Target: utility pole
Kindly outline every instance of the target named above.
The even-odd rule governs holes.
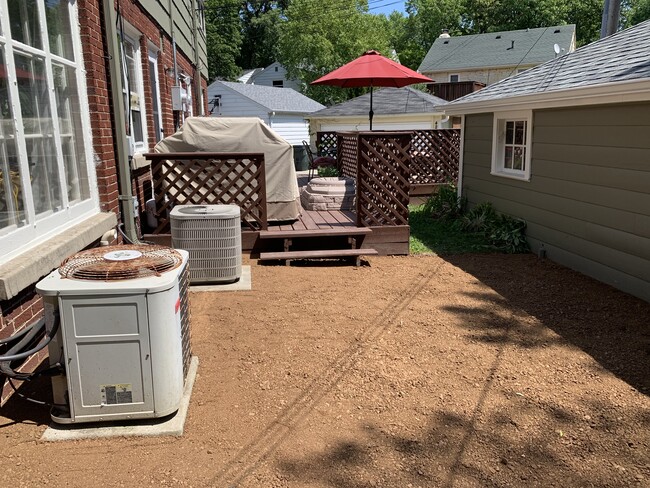
[[[619,22],[621,6],[621,0],[604,0],[604,4],[601,27],[601,38],[606,37],[613,34],[617,31]]]

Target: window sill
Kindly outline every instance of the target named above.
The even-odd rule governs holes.
[[[12,298],[60,265],[65,258],[83,249],[97,240],[106,232],[114,228],[117,224],[117,219],[115,213],[99,213],[60,234],[45,241],[33,248],[0,266],[0,300],[6,300]]]
[[[494,176],[501,177],[523,181],[529,182],[530,180],[530,176],[528,175],[519,175],[510,173],[494,171],[491,171],[490,174]]]

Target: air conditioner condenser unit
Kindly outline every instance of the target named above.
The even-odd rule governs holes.
[[[242,257],[240,208],[236,205],[176,205],[170,213],[170,222],[172,238],[172,247],[189,251],[190,277],[192,283],[225,283],[239,280],[242,272]]]
[[[56,423],[78,423],[164,417],[179,409],[191,357],[188,288],[188,254],[184,251],[158,246],[135,245],[102,247],[76,253],[37,284],[37,291],[43,297],[47,326],[51,327],[57,316],[60,324],[59,330],[49,346],[50,364],[63,364],[65,375],[52,378],[54,404],[66,406],[52,408],[51,417]]]

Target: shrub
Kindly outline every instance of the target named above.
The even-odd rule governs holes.
[[[487,233],[492,227],[498,215],[490,202],[482,202],[471,209],[461,216],[458,223],[459,229],[466,232],[475,232]]]
[[[339,172],[337,168],[329,166],[322,166],[317,168],[317,173],[319,177],[337,177],[339,176]]]
[[[529,251],[529,246],[525,238],[526,222],[522,220],[513,218],[502,214],[497,216],[493,223],[488,236],[493,245],[498,249],[507,253],[523,253]]]
[[[438,188],[438,192],[430,196],[424,205],[424,211],[437,220],[453,220],[459,217],[463,212],[466,205],[466,198],[458,198],[456,186],[452,184],[446,184]]]

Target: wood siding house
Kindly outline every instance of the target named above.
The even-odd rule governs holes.
[[[533,251],[650,302],[650,48],[650,20],[603,39],[451,103],[445,107],[446,114],[463,116],[460,190],[472,205],[486,201],[492,202],[498,211],[526,220],[528,240]]]
[[[442,108],[447,102],[430,94],[408,87],[402,88],[383,88],[375,91],[373,95],[373,130],[408,130],[421,129],[425,130],[437,128],[447,127]],[[360,96],[318,111],[306,116],[309,120],[313,139],[317,132],[348,131],[363,131],[369,129],[370,93]]]
[[[560,53],[568,53],[575,50],[575,25],[565,25],[460,36],[450,36],[444,33],[435,40],[417,71],[439,83],[458,82],[478,82],[486,86],[553,59],[556,55],[553,45],[557,44]]]
[[[304,118],[309,114],[324,108],[324,106],[290,88],[275,88],[267,86],[228,82],[216,81],[207,88],[211,116],[244,117],[258,117],[293,146],[301,146],[303,140],[309,140],[309,124]]]

